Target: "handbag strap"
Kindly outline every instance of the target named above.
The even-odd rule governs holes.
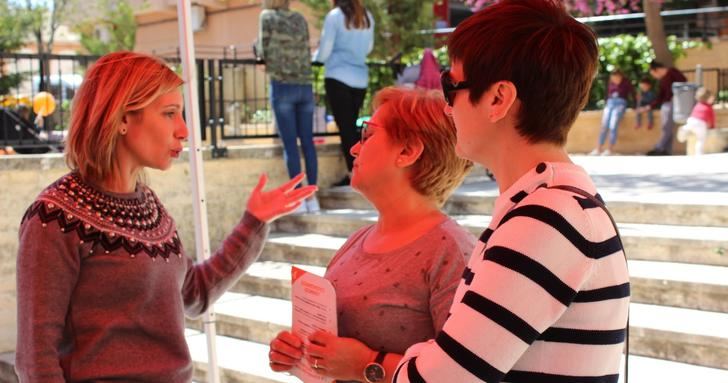
[[[608,216],[614,228],[621,248],[625,257],[625,262],[627,261],[627,257],[616,222],[611,214],[603,202],[583,189],[569,185],[553,185],[546,188],[553,189],[558,189],[568,191],[586,198],[602,209]],[[628,310],[625,339],[625,356],[624,383],[628,383],[628,372],[629,350],[629,305]]]

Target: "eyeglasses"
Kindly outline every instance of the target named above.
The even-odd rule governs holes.
[[[461,90],[468,89],[470,85],[467,81],[461,81],[454,84],[450,74],[450,70],[444,70],[441,74],[441,84],[445,99],[448,105],[451,107],[453,106],[455,97],[455,92]]]
[[[374,126],[378,126],[378,124],[374,123],[369,120],[362,122],[362,127],[360,131],[360,139],[359,141],[360,145],[364,145],[364,144],[368,139],[371,135],[369,128],[370,127]]]

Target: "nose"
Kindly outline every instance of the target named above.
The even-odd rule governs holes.
[[[359,142],[358,142],[353,146],[352,146],[350,150],[350,154],[354,157],[358,157],[361,147],[361,143]]]
[[[448,104],[446,104],[443,109],[443,112],[448,116],[452,117],[452,107]]]
[[[186,140],[189,134],[189,133],[188,129],[184,120],[180,117],[174,133],[175,138],[176,138],[180,140]]]

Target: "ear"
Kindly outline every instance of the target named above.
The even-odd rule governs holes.
[[[506,117],[513,106],[517,98],[517,90],[514,84],[509,81],[500,81],[493,84],[488,91],[488,99],[490,103],[490,113],[488,117],[491,122],[497,122]]]
[[[407,140],[403,146],[396,160],[396,166],[402,168],[407,167],[415,163],[419,158],[421,156],[424,149],[424,143],[418,138],[414,137]]]

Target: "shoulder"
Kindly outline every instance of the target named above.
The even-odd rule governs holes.
[[[343,12],[339,7],[335,7],[327,13],[326,18],[325,16],[325,21],[332,22],[334,22],[343,21],[345,16]]]
[[[414,243],[412,247],[417,247],[417,249],[411,249],[424,254],[424,259],[430,259],[431,265],[442,264],[464,265],[475,247],[477,241],[475,237],[469,232],[452,219],[448,218],[447,220],[439,225],[427,235],[425,239]]]

